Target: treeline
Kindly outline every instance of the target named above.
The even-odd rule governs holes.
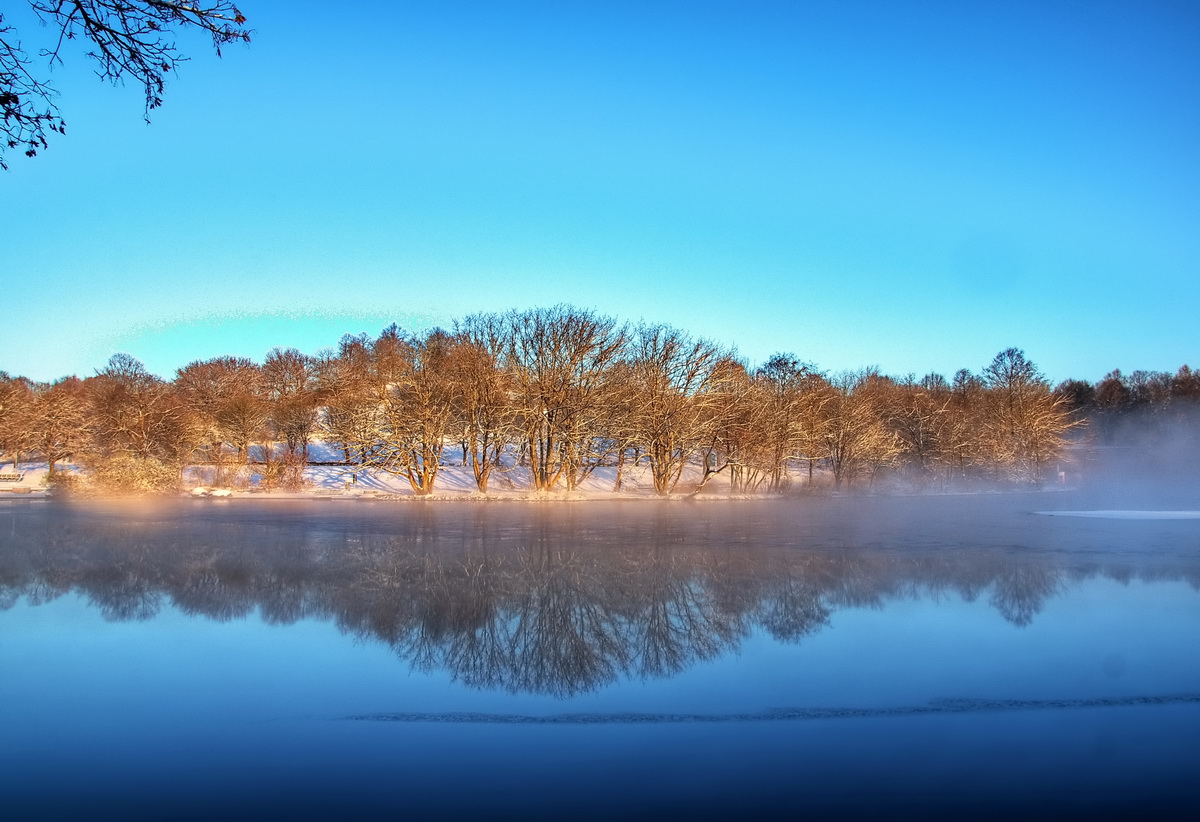
[[[1057,387],[1056,392],[1063,397],[1076,415],[1088,418],[1092,433],[1104,444],[1128,438],[1130,426],[1137,426],[1144,433],[1152,433],[1178,422],[1190,422],[1200,406],[1200,375],[1185,364],[1175,373],[1139,370],[1126,376],[1119,370],[1112,371],[1095,384],[1080,380],[1066,380]]]
[[[1185,366],[1175,375],[1115,372],[1096,385],[1073,379],[1054,389],[1019,349],[1002,351],[979,373],[896,378],[870,370],[830,375],[790,354],[778,354],[760,367],[751,369],[730,350],[665,325],[630,325],[569,306],[468,316],[449,329],[411,335],[392,325],[377,336],[345,336],[336,349],[311,358],[293,349],[273,349],[262,364],[232,356],[192,362],[164,382],[127,354],[116,354],[96,376],[41,384],[0,372],[0,447],[15,463],[37,456],[51,467],[69,459],[86,467],[92,484],[150,492],[178,488],[183,466],[200,462],[215,466],[217,485],[228,482],[256,456],[266,485],[298,486],[312,440],[334,444],[346,464],[404,476],[418,496],[431,493],[450,452],[472,469],[479,491],[486,492],[495,473],[523,465],[534,490],[575,489],[600,466],[615,467],[616,491],[632,466],[647,466],[657,494],[698,490],[714,476],[727,471],[734,491],[779,491],[791,483],[828,475],[836,487],[895,478],[940,488],[983,481],[1036,483],[1058,474],[1072,436],[1092,416],[1197,400],[1200,380]]]

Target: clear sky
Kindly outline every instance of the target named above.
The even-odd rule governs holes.
[[[311,352],[394,321],[418,331],[470,313],[570,303],[624,319],[666,322],[734,347],[753,365],[786,350],[831,371],[873,366],[892,374],[980,370],[1002,348],[1020,346],[1050,379],[1099,379],[1111,368],[1169,370],[1200,363],[1200,5],[1189,0],[942,2],[654,2],[330,2],[243,0],[255,40],[216,59],[202,40],[181,41],[193,59],[168,85],[165,105],[144,125],[138,88],[102,85],[78,53],[52,72],[69,132],[33,161],[12,152],[0,180],[0,369],[40,380],[95,373],[116,350],[131,353],[165,378],[190,360],[232,354],[260,359],[276,344]],[[6,13],[32,47],[43,36],[15,0]]]

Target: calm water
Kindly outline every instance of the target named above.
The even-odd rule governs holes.
[[[1186,816],[1200,809],[1200,520],[1110,520],[1039,516],[1033,511],[1087,507],[1069,494],[912,499],[674,503],[458,503],[175,501],[151,506],[12,502],[0,505],[0,797],[7,819],[219,819],[364,817],[596,818],[873,817],[895,812],[980,818]]]

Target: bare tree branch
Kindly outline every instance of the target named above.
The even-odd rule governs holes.
[[[45,25],[56,32],[53,45],[38,52],[48,67],[63,63],[63,51],[68,41],[80,40],[91,45],[86,55],[97,63],[96,76],[115,85],[131,80],[142,86],[145,97],[144,117],[148,123],[151,111],[162,105],[166,77],[189,59],[176,46],[175,31],[194,30],[209,35],[218,57],[224,44],[250,41],[251,31],[245,27],[246,18],[230,0],[175,2],[168,0],[29,0],[32,10]],[[7,169],[3,152],[21,147],[29,158],[48,147],[47,132],[64,133],[65,123],[53,98],[58,94],[50,84],[34,75],[31,59],[18,38],[16,30],[0,16],[0,120],[4,137],[0,149],[0,169]]]

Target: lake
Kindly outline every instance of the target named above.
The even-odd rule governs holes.
[[[0,799],[6,819],[226,820],[420,817],[507,819],[596,818],[873,818],[892,813],[980,818],[1187,816],[1200,812],[1200,519],[1046,516],[1089,510],[1087,501],[1065,493],[674,502],[460,502],[173,500],[153,503],[7,502],[0,504]]]

